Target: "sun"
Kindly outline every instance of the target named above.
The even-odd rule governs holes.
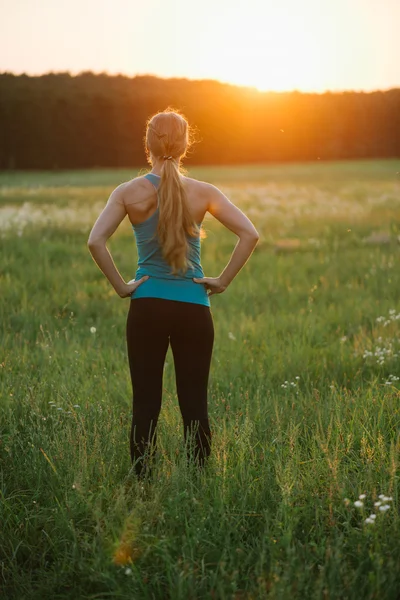
[[[209,30],[210,37],[218,40],[218,48],[212,44],[206,50],[207,56],[203,56],[204,64],[212,65],[212,76],[220,80],[254,87],[261,91],[270,90],[283,91],[297,89],[308,90],[323,89],[325,83],[324,76],[324,64],[328,58],[324,46],[323,33],[318,26],[320,13],[302,13],[299,9],[299,3],[292,0],[284,3],[276,3],[266,2],[257,4],[257,10],[250,11],[250,20],[248,13],[244,14],[242,9],[231,8],[223,14],[223,18],[220,22],[217,15]]]

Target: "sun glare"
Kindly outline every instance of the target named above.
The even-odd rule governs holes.
[[[252,2],[253,9],[243,14],[243,8],[230,7],[219,14],[217,8],[212,23],[207,27],[210,38],[218,40],[218,52],[213,44],[209,45],[203,58],[204,65],[212,66],[212,77],[228,82],[255,87],[260,90],[322,89],[327,83],[324,76],[326,65],[335,60],[332,44],[326,44],[326,27],[321,27],[325,20],[313,2],[300,10],[299,3],[292,0],[284,3]],[[335,24],[330,22],[330,35],[334,34]]]

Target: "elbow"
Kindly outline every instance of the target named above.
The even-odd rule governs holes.
[[[90,252],[100,247],[106,246],[105,245],[105,241],[101,239],[90,238],[90,236],[87,242],[87,246]]]
[[[255,230],[250,232],[245,235],[245,239],[256,246],[260,238],[259,234],[257,230]]]
[[[244,230],[240,233],[239,232],[239,237],[245,241],[247,242],[245,243],[251,244],[255,246],[257,245],[260,238],[260,235],[254,225],[252,224]]]

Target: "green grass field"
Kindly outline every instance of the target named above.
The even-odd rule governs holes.
[[[86,243],[91,228],[114,186],[137,175],[135,170],[40,173],[0,173],[1,314],[0,409],[0,597],[10,599],[256,600],[261,599],[399,599],[400,591],[399,463],[400,459],[400,245],[400,161],[367,161],[361,162],[190,169],[189,175],[217,184],[252,220],[262,236],[253,256],[224,294],[211,296],[216,337],[209,386],[209,410],[212,433],[212,453],[207,471],[199,477],[186,469],[183,430],[176,394],[172,356],[168,351],[158,438],[160,454],[153,483],[143,490],[130,476],[129,437],[132,401],[124,331],[130,300],[119,298],[91,258]],[[229,260],[237,238],[212,218],[205,218],[202,262],[206,276],[217,276]],[[136,271],[136,249],[130,224],[125,220],[108,245],[117,266],[127,282]]]

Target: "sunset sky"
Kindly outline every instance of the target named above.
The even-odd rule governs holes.
[[[298,90],[322,92],[348,89],[363,90],[386,89],[400,86],[400,0],[232,0],[139,0],[0,0],[0,72],[39,74],[51,71],[69,71],[73,74],[88,70],[96,72],[121,73],[131,76],[138,74],[152,74],[164,77],[187,77],[193,79],[218,79],[225,82],[254,86],[261,90]]]

